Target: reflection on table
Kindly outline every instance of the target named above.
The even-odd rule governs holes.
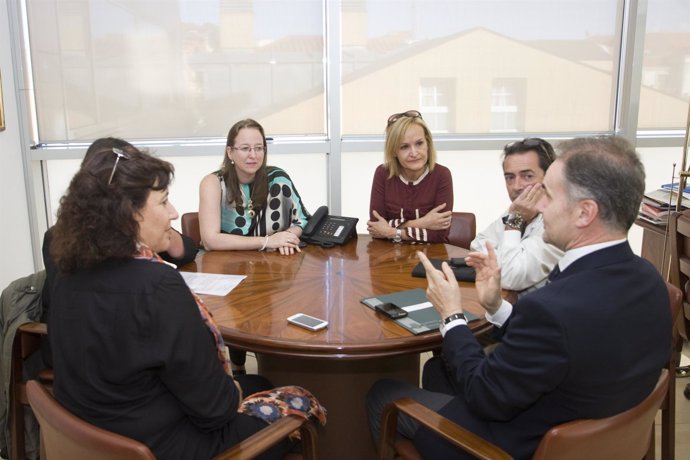
[[[411,277],[411,271],[418,261],[415,251],[422,251],[432,258],[462,257],[467,250],[449,245],[401,245],[361,235],[345,245],[326,249],[311,244],[298,255],[282,256],[276,252],[238,251],[200,253],[195,262],[181,269],[207,273],[242,274],[248,277],[226,297],[201,296],[217,321],[226,340],[232,347],[256,352],[259,371],[278,385],[299,384],[313,392],[328,410],[328,424],[322,435],[323,458],[374,458],[374,448],[369,437],[363,398],[371,384],[379,378],[390,377],[415,383],[419,382],[419,353],[438,348],[441,342],[440,333],[434,332],[416,336],[359,302],[363,298],[416,288],[426,288],[426,279]],[[328,321],[328,328],[317,333],[288,324],[286,318],[296,313],[304,313]],[[462,283],[463,302],[467,310],[483,317],[483,310],[478,304],[473,284]],[[474,331],[480,331],[489,327],[483,319],[470,324]]]

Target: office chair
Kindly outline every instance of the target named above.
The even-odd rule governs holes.
[[[89,423],[72,414],[57,402],[46,388],[35,380],[30,380],[26,385],[28,399],[41,427],[42,459],[48,460],[98,459],[103,460],[155,460],[155,457],[147,446],[138,441],[103,429]],[[289,454],[286,458],[317,459],[316,433],[313,423],[301,417],[289,416],[279,420],[215,457],[214,460],[249,460],[263,452],[296,430],[301,432],[303,455]]]
[[[41,458],[47,460],[59,460],[97,458],[103,460],[155,460],[153,453],[143,444],[135,440],[96,427],[75,416],[62,407],[42,385],[34,380],[29,380],[26,385],[27,397],[41,428]]]
[[[9,409],[8,413],[10,432],[9,446],[11,458],[26,459],[25,418],[25,409],[29,407],[26,391],[26,382],[25,361],[39,351],[41,339],[47,338],[47,327],[46,323],[30,322],[17,327],[12,347],[9,393]],[[44,385],[51,386],[54,378],[52,368],[46,368],[38,371],[38,378]]]
[[[200,232],[198,212],[190,212],[188,213],[184,213],[181,218],[181,226],[182,234],[191,238],[197,248],[201,248],[202,246]]]
[[[658,382],[649,396],[636,406],[619,414],[602,419],[576,420],[553,427],[543,437],[532,460],[577,460],[585,458],[589,460],[608,460],[613,458],[640,459],[653,452],[653,433],[654,419],[669,390],[669,373],[667,369],[662,369]],[[381,435],[379,447],[379,460],[389,460],[400,458],[407,460],[416,460],[422,458],[412,442],[406,439],[396,440],[396,433],[398,413],[403,412],[443,438],[479,459],[486,460],[508,460],[514,458],[503,450],[411,399],[405,398],[389,403],[382,416]]]
[[[464,248],[469,249],[471,241],[476,237],[476,218],[474,214],[467,212],[452,212],[451,225],[448,236],[448,240],[450,244]]]
[[[675,416],[676,394],[675,390],[676,384],[676,368],[679,362],[680,357],[680,353],[676,351],[676,345],[679,341],[678,331],[676,325],[681,314],[683,302],[683,292],[671,283],[666,282],[671,306],[672,330],[672,348],[666,368],[669,372],[669,386],[670,390],[661,407],[661,454],[662,460],[671,460],[675,459]],[[654,452],[650,452],[651,458],[654,459]]]

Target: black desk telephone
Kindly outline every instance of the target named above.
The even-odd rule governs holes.
[[[301,240],[308,243],[318,244],[324,247],[332,247],[337,244],[341,245],[345,243],[354,236],[356,237],[356,226],[358,218],[345,217],[328,215],[328,206],[320,206],[310,218],[302,234]]]

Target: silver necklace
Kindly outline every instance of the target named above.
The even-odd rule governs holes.
[[[240,189],[243,199],[243,207],[245,207],[247,211],[247,215],[248,215],[251,220],[255,217],[256,213],[253,209],[253,203],[251,198],[247,199],[242,184],[240,184]]]

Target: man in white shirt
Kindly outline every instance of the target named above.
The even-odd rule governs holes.
[[[555,159],[554,149],[548,142],[539,138],[527,138],[506,145],[503,154],[503,171],[507,191],[512,204],[504,214],[476,236],[470,246],[470,250],[486,252],[486,242],[490,241],[495,249],[499,265],[502,271],[502,288],[520,293],[533,290],[545,284],[547,276],[564,253],[554,246],[543,241],[542,236],[544,229],[543,216],[537,211],[537,204],[544,194],[542,183],[547,170]]]

